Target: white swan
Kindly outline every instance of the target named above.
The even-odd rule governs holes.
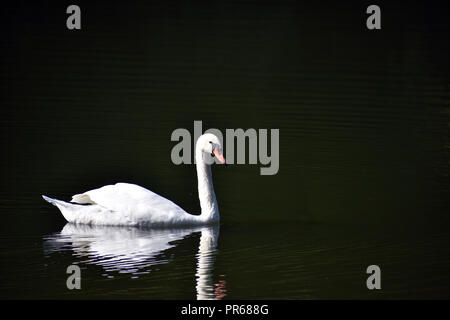
[[[206,133],[199,137],[196,144],[195,153],[198,183],[198,190],[201,209],[201,215],[191,215],[169,200],[153,192],[135,184],[121,183],[106,186],[73,196],[71,203],[53,199],[43,195],[44,199],[58,208],[68,222],[97,225],[136,226],[163,227],[170,226],[203,225],[219,222],[219,210],[213,186],[210,164],[211,160],[210,154],[216,156],[221,163],[226,164],[220,141],[214,134]]]

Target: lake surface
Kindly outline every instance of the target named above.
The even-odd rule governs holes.
[[[221,2],[211,4],[164,4],[126,3],[82,4],[82,30],[70,31],[65,28],[65,5],[44,3],[10,5],[1,12],[1,114],[0,255],[1,259],[0,298],[18,299],[411,299],[450,298],[449,174],[450,72],[449,23],[444,3],[382,4],[382,30],[370,31],[365,27],[365,4],[321,4],[241,2]],[[67,224],[57,209],[42,200],[41,194],[68,201],[74,194],[116,182],[137,183],[177,203],[188,212],[199,213],[195,165],[174,165],[171,160],[171,133],[179,127],[193,132],[194,120],[201,120],[204,128],[280,129],[279,172],[271,176],[260,175],[261,164],[218,166],[212,168],[221,217],[219,228],[169,229],[148,229],[78,226]],[[67,267],[74,264],[81,268],[81,290],[67,290]],[[378,265],[381,269],[381,290],[367,290],[367,266]]]

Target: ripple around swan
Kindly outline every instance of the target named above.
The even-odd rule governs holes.
[[[104,271],[101,275],[107,278],[113,278],[121,274],[130,275],[133,280],[150,273],[159,266],[166,264],[177,257],[167,253],[170,249],[175,248],[180,241],[195,233],[200,233],[200,241],[195,259],[197,259],[195,278],[197,295],[197,299],[214,299],[225,296],[225,290],[221,288],[215,288],[213,273],[219,233],[218,227],[173,228],[174,229],[149,229],[80,225],[67,223],[61,232],[44,237],[44,251],[47,256],[60,252],[69,251],[77,259],[76,264],[81,265],[95,265],[101,267]]]
[[[73,256],[79,258],[81,263],[94,264],[102,267],[108,272],[129,273],[135,275],[144,274],[150,272],[152,267],[167,263],[172,259],[163,254],[168,250],[176,246],[175,241],[180,240],[193,233],[201,231],[201,228],[183,229],[169,229],[149,230],[134,228],[127,228],[77,225],[73,224],[66,224],[62,231],[51,235],[44,238],[44,246],[46,255],[50,255],[54,252],[70,250],[73,252]]]

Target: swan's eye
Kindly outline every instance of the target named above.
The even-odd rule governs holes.
[[[214,149],[215,149],[214,145],[212,141],[210,141],[208,142],[212,145],[212,149],[211,156],[214,157]]]

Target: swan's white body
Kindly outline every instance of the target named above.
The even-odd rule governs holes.
[[[212,177],[208,154],[214,153],[221,162],[225,163],[220,142],[217,137],[211,134],[205,134],[198,138],[196,146],[196,160],[199,198],[202,211],[200,215],[191,215],[171,201],[153,192],[135,184],[123,183],[118,183],[114,185],[109,185],[73,196],[71,203],[42,196],[45,200],[57,206],[68,222],[77,223],[99,225],[142,226],[152,227],[201,225],[219,222],[219,212],[212,181]]]

